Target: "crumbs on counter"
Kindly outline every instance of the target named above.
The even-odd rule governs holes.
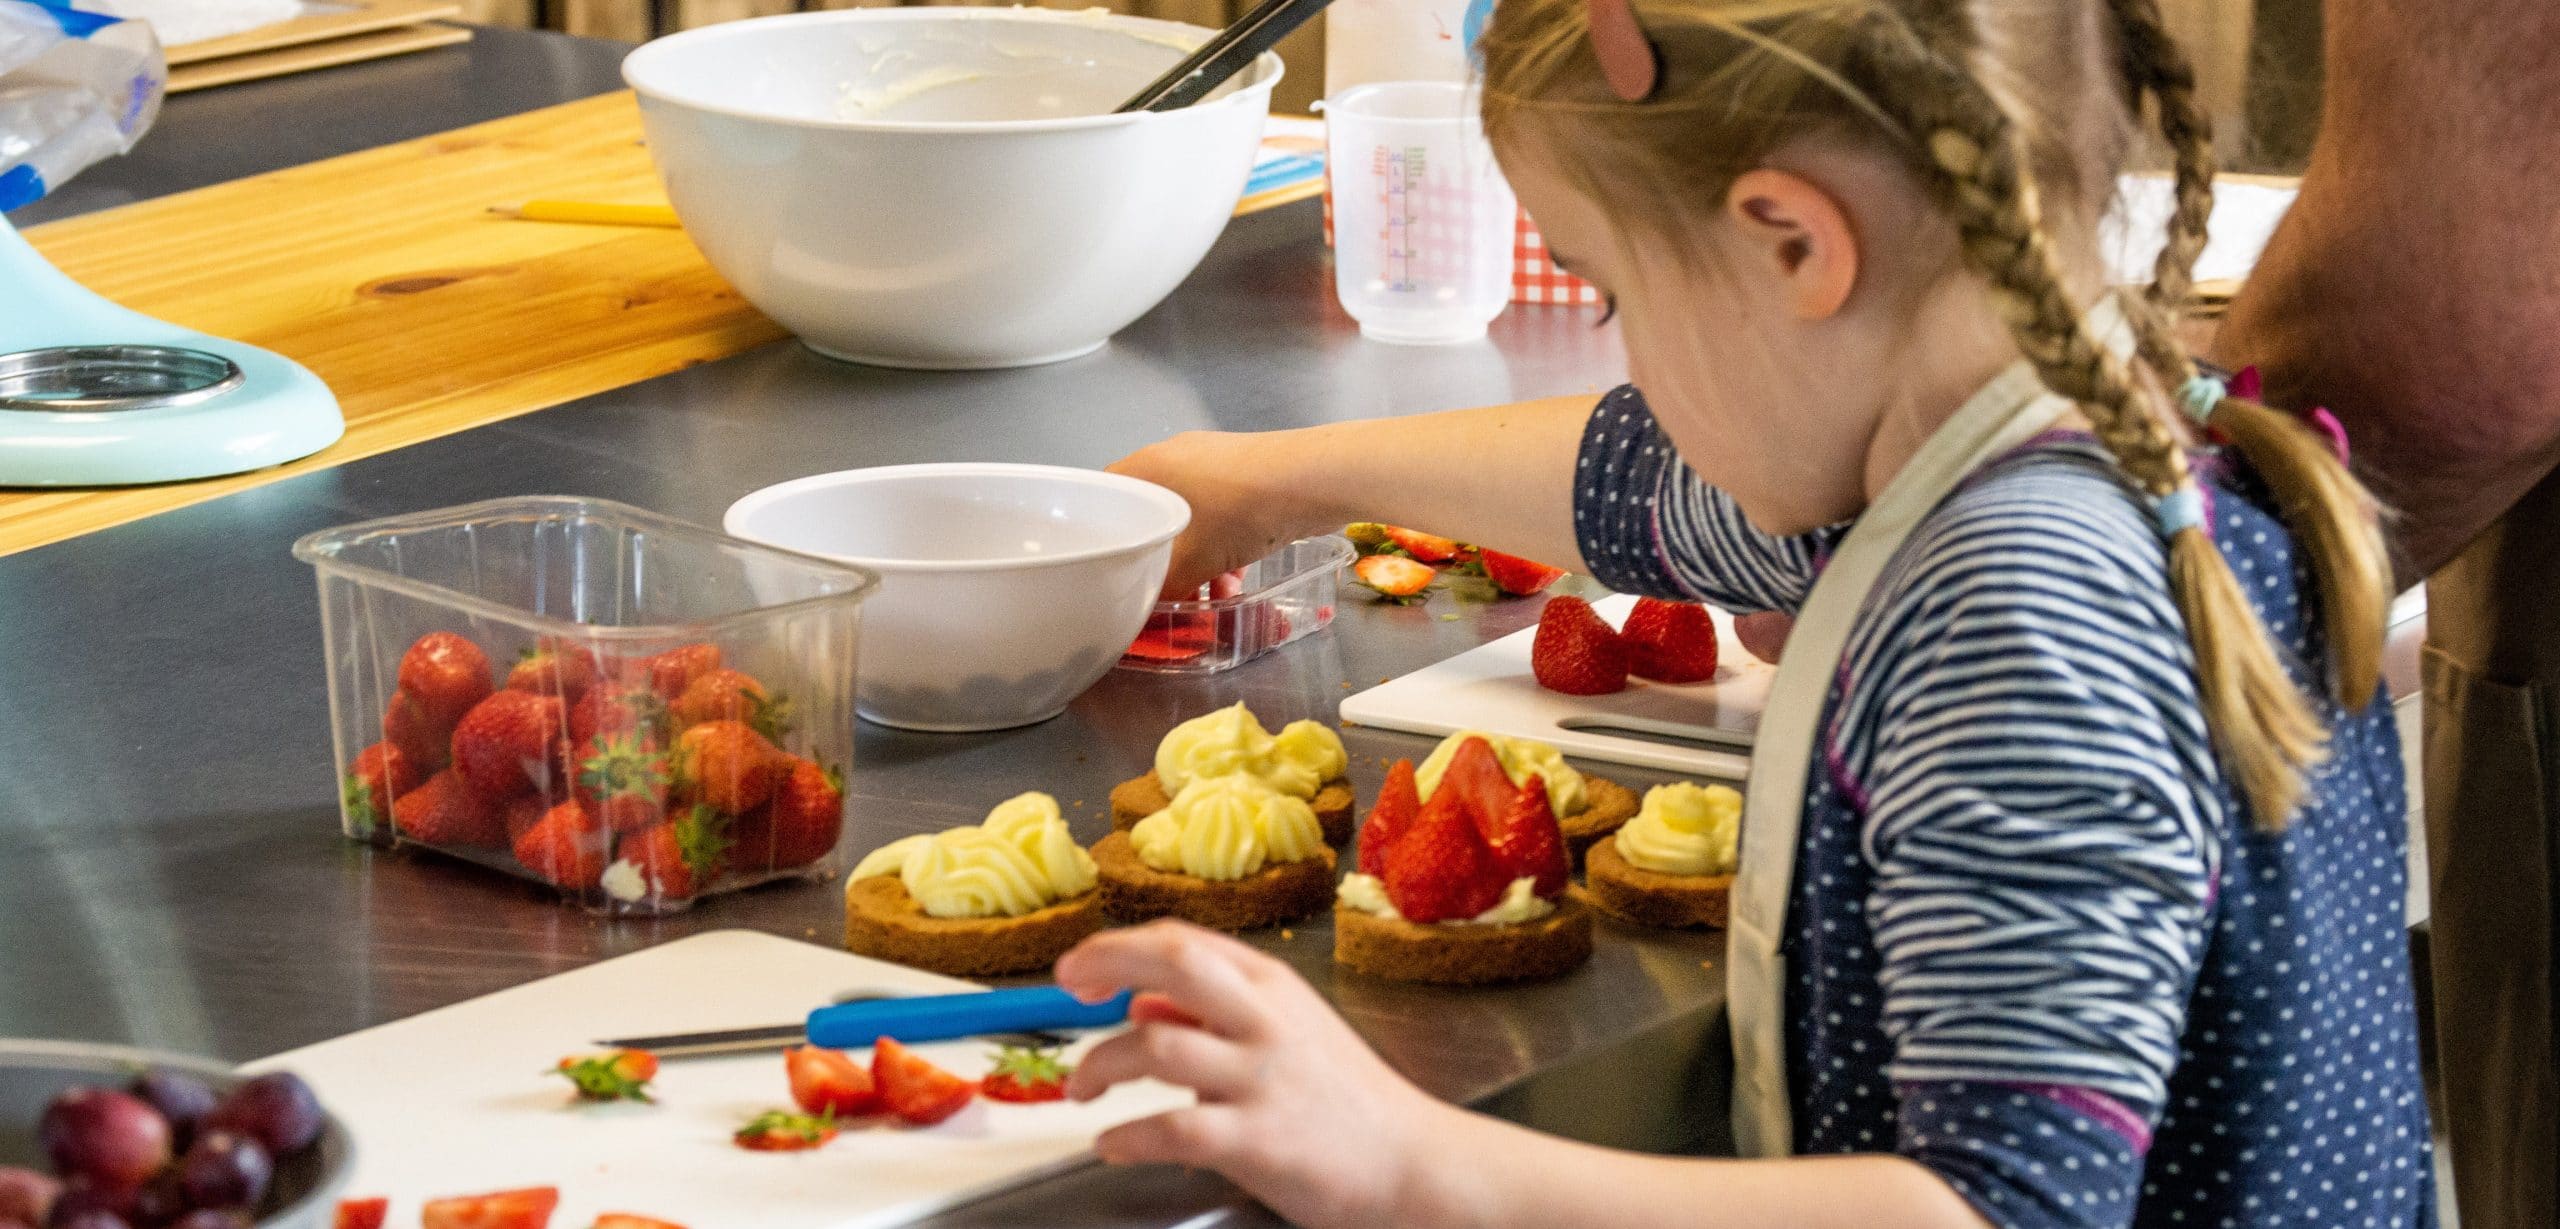
[[[1292,929],[1283,927],[1280,932],[1280,937],[1283,942],[1294,941],[1294,932]]]

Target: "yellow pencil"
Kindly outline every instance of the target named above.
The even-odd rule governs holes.
[[[520,204],[491,206],[490,212],[504,216],[533,221],[626,226],[675,227],[681,226],[672,208],[664,205],[644,205],[554,200],[532,200]]]

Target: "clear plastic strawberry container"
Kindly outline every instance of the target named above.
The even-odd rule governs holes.
[[[1119,668],[1158,673],[1207,674],[1231,669],[1329,627],[1335,613],[1340,570],[1354,561],[1356,551],[1348,540],[1335,534],[1299,540],[1202,590],[1198,600],[1158,601],[1137,640],[1118,662]]]
[[[852,762],[859,607],[878,579],[864,569],[748,542],[607,500],[540,496],[486,502],[349,525],[304,537],[293,551],[317,570],[343,832],[380,847],[419,846],[533,881],[595,911],[656,913],[682,909],[703,897],[784,878],[823,876],[835,870],[843,823],[843,776]]]

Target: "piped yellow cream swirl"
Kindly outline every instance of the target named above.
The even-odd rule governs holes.
[[[1163,789],[1171,796],[1195,781],[1245,773],[1287,796],[1311,800],[1325,782],[1341,777],[1348,767],[1347,753],[1337,732],[1321,723],[1307,720],[1290,723],[1276,736],[1267,731],[1246,705],[1240,703],[1177,725],[1159,744],[1153,765]]]
[[[1550,744],[1464,729],[1445,738],[1416,770],[1416,782],[1421,799],[1427,801],[1435,792],[1460,746],[1468,739],[1483,739],[1491,746],[1513,786],[1520,787],[1533,775],[1544,781],[1553,813],[1560,819],[1578,814],[1589,807],[1584,776],[1566,764],[1559,750]]]
[[[1140,860],[1155,870],[1218,881],[1240,880],[1273,864],[1305,861],[1326,847],[1321,826],[1307,800],[1285,794],[1247,772],[1190,781],[1174,796],[1171,806],[1139,821],[1131,830],[1131,841]]]
[[[939,918],[1020,917],[1090,890],[1097,880],[1091,855],[1076,845],[1052,796],[1036,792],[1022,794],[997,806],[982,824],[904,838],[872,852],[852,871],[852,881],[895,874],[926,915]]]
[[[1619,854],[1634,867],[1663,874],[1685,876],[1727,875],[1734,872],[1737,860],[1738,832],[1743,798],[1730,787],[1677,783],[1648,790],[1639,813],[1613,836]]]

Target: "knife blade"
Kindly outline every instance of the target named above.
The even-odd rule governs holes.
[[[783,1049],[804,1043],[838,1050],[869,1047],[884,1036],[911,1043],[995,1034],[1109,1027],[1126,1020],[1131,995],[1126,991],[1100,1004],[1085,1004],[1055,987],[1031,987],[939,995],[870,999],[822,1007],[811,1012],[804,1023],[600,1040],[598,1046],[649,1050],[663,1060]]]

